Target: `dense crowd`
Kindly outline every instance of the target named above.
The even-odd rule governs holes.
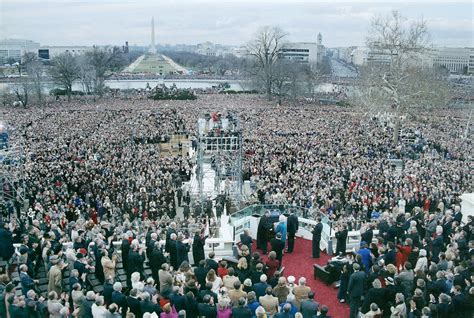
[[[451,314],[458,298],[464,297],[463,309],[468,314],[474,295],[472,287],[473,223],[460,224],[458,206],[460,193],[472,192],[473,151],[472,134],[463,139],[466,120],[464,110],[445,109],[404,120],[403,127],[417,132],[415,141],[394,143],[390,118],[382,114],[374,116],[351,109],[308,105],[276,106],[255,96],[203,96],[194,101],[153,101],[142,96],[126,99],[106,99],[92,104],[79,102],[5,112],[4,116],[13,128],[10,138],[20,138],[24,141],[26,202],[15,202],[5,207],[0,235],[1,258],[9,262],[0,283],[2,317],[43,317],[47,311],[51,317],[146,317],[150,312],[165,317],[189,316],[234,317],[292,317],[296,315],[325,317],[328,309],[315,303],[303,277],[299,281],[281,276],[276,267],[243,247],[241,258],[235,269],[204,255],[205,227],[215,227],[214,214],[194,204],[183,183],[191,178],[195,162],[191,156],[161,154],[158,145],[177,132],[195,135],[197,117],[214,111],[231,112],[241,119],[244,138],[244,173],[257,187],[249,202],[289,204],[324,213],[337,227],[342,245],[347,239],[347,222],[354,219],[363,221],[364,243],[354,258],[349,257],[341,275],[340,300],[350,302],[353,316],[361,307],[362,312],[397,317],[435,317],[441,313]],[[48,290],[44,300],[34,285],[42,268],[47,272]],[[104,285],[101,295],[93,293],[86,277],[93,273]],[[127,274],[127,282],[123,284],[115,280],[119,260]],[[12,271],[19,272],[21,293],[15,291],[16,285],[11,278]],[[372,245],[371,229],[380,229],[378,244]],[[392,159],[403,159],[404,167],[399,170],[392,166]],[[64,269],[71,270],[68,285],[62,281]],[[378,281],[389,293],[372,291]],[[153,273],[147,276],[142,268],[147,261]],[[189,249],[193,255],[192,267],[187,257]],[[20,216],[20,209],[29,206],[25,216]],[[12,243],[22,245],[15,254]]]

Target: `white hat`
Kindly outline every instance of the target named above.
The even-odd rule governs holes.
[[[297,279],[293,276],[288,276],[287,281],[289,282],[287,283],[294,284],[296,280]]]

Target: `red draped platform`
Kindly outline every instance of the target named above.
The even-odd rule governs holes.
[[[329,310],[328,315],[334,318],[344,318],[349,317],[349,305],[344,303],[342,305],[337,298],[338,289],[336,289],[331,285],[327,285],[323,282],[319,280],[315,280],[313,274],[313,265],[318,264],[323,266],[326,265],[330,257],[322,251],[320,259],[312,259],[312,242],[309,240],[297,238],[295,244],[294,252],[290,254],[284,254],[283,259],[283,266],[286,268],[284,274],[286,277],[291,275],[295,277],[297,282],[300,277],[305,277],[307,280],[307,284],[315,293],[315,299],[319,304],[328,306]]]

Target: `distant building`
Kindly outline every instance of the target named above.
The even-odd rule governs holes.
[[[295,42],[285,43],[280,51],[280,58],[301,62],[301,63],[318,64],[322,63],[322,60],[325,54],[325,49],[322,43],[322,36],[320,32],[317,37],[317,42]]]
[[[77,55],[82,54],[88,51],[93,49],[93,47],[91,46],[43,46],[38,49],[38,57],[45,60],[49,60],[53,58],[55,56],[64,53],[69,53],[73,55]]]
[[[353,63],[352,60],[352,55],[353,51],[358,47],[352,46],[348,47],[340,47],[334,48],[332,49],[333,53],[333,57],[336,58],[340,59],[346,62],[347,63]]]
[[[128,49],[129,49],[129,52],[139,52],[144,53],[146,51],[147,47],[143,46],[139,46],[135,44],[134,45],[130,45]]]
[[[346,62],[348,62],[358,66],[366,65],[369,57],[369,53],[370,49],[366,47],[356,47],[354,48],[353,48],[349,55],[348,60],[346,57]]]
[[[208,41],[208,42],[201,43],[197,45],[197,48],[196,53],[197,53],[208,56],[217,56],[217,50],[214,44],[213,43]]]
[[[474,48],[471,48],[469,57],[469,61],[468,72],[470,74],[474,74]]]
[[[31,52],[37,54],[40,45],[41,44],[30,40],[16,39],[4,39],[0,41],[0,63],[4,64],[11,58],[15,59],[15,61],[20,61],[22,56],[26,53]]]
[[[444,67],[449,70],[450,73],[467,74],[469,71],[470,60],[472,56],[472,48],[453,48],[443,47],[435,50],[433,60],[433,65],[436,66]],[[472,72],[472,66],[471,68],[471,74]]]
[[[437,48],[433,47],[422,53],[416,54],[410,57],[409,64],[424,67],[444,67],[451,73],[464,74],[462,73],[474,74],[474,48]],[[345,47],[332,49],[333,55],[335,57],[357,66],[372,65],[376,64],[381,65],[391,63],[392,57],[388,51],[373,49],[366,47]]]
[[[244,46],[239,46],[241,47],[236,47],[232,48],[231,53],[232,54],[237,57],[241,58],[244,57],[248,57],[249,53],[248,48]]]

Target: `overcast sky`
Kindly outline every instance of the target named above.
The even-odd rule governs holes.
[[[120,45],[127,41],[131,44],[146,45],[150,44],[150,17],[155,16],[156,42],[162,44],[194,44],[206,41],[225,44],[238,45],[247,43],[260,25],[277,25],[289,33],[289,41],[316,41],[317,32],[322,32],[323,42],[327,47],[363,45],[373,15],[386,15],[392,10],[396,9],[409,19],[424,18],[428,23],[433,43],[439,46],[473,46],[474,13],[471,1],[458,2],[454,1],[410,1],[406,0],[392,1],[336,1],[244,0],[240,1],[160,0],[0,0],[0,38],[17,38],[34,40],[44,45],[78,45],[107,44]]]

